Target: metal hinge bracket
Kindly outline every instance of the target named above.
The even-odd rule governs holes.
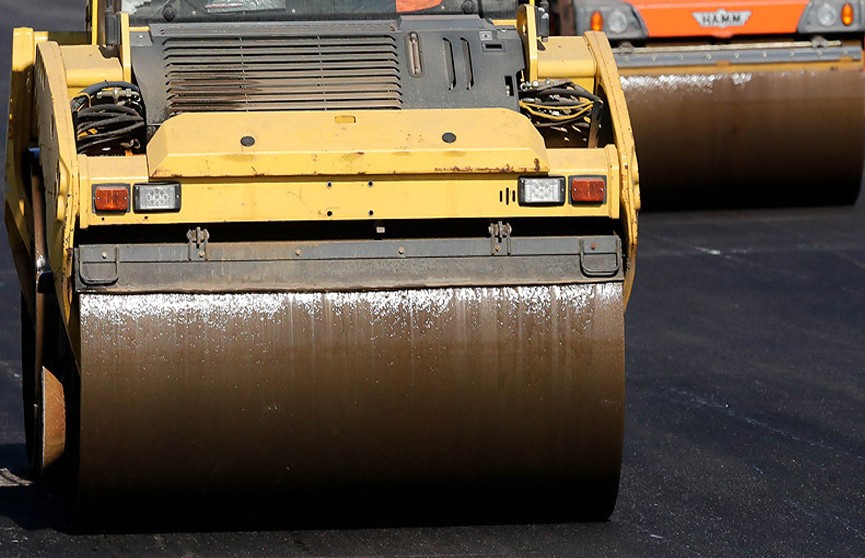
[[[194,229],[189,229],[187,233],[188,247],[189,252],[188,253],[189,261],[206,260],[208,259],[208,247],[209,233],[207,229],[203,229],[199,226]]]
[[[500,255],[503,251],[502,246],[504,246],[504,254],[511,255],[511,239],[512,227],[509,223],[498,221],[489,224],[490,242],[490,251],[492,255]]]

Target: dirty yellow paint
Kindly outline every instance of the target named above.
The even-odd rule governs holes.
[[[185,113],[167,120],[148,144],[148,163],[152,178],[243,176],[329,176],[479,173],[546,173],[550,168],[543,139],[528,119],[511,109],[468,109],[328,112],[216,113]]]

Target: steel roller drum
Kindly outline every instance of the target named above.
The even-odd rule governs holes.
[[[861,68],[854,64],[843,67],[792,68],[757,71],[735,71],[729,68],[712,72],[639,74],[639,69],[623,70],[622,83],[631,116],[640,163],[644,206],[728,206],[854,203],[860,187],[865,149],[865,85]]]
[[[80,294],[80,411],[78,485],[79,498],[253,494],[296,494],[362,489],[379,490],[471,486],[544,486],[576,507],[587,505],[598,515],[609,515],[615,502],[622,451],[624,394],[624,309],[620,282],[556,286],[453,288],[357,292],[218,294]]]

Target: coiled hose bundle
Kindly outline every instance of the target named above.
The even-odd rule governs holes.
[[[76,133],[77,153],[93,156],[130,154],[141,152],[144,142],[146,123],[140,90],[136,85],[126,82],[104,82],[87,87],[71,100],[71,110]]]

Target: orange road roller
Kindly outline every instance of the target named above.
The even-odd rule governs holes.
[[[772,204],[853,204],[860,190],[865,149],[865,82],[863,78],[863,38],[865,34],[865,3],[840,0],[721,1],[717,0],[563,0],[555,3],[560,32],[570,34],[602,29],[612,41],[640,152],[648,208],[657,204],[686,206]]]

